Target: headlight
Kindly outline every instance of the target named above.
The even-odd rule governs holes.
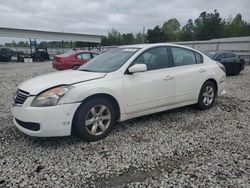
[[[53,106],[57,105],[57,104],[62,97],[71,89],[74,88],[71,86],[59,86],[45,91],[40,94],[32,101],[31,106],[36,107],[40,107]]]

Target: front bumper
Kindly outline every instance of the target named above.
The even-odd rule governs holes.
[[[71,130],[73,118],[74,114],[80,103],[74,103],[72,104],[63,104],[55,106],[49,107],[38,107],[24,106],[26,105],[19,107],[20,106],[15,106],[11,108],[11,111],[14,118],[13,119],[14,123],[19,130],[26,134],[31,136],[42,137],[50,137],[63,136],[67,136],[71,134]],[[32,124],[39,124],[39,130],[35,131],[35,129],[29,128],[25,128],[25,126],[21,125],[20,122],[25,122],[30,126],[32,126]]]

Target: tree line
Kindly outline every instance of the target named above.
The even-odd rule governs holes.
[[[37,43],[37,48],[77,48],[86,46],[88,45],[83,42],[76,42],[60,41],[48,41],[50,42],[44,41],[42,41]],[[30,47],[30,45],[28,41],[23,41],[15,42],[17,41],[13,41],[9,43],[5,43],[5,44],[1,46],[10,47]]]
[[[204,40],[208,40],[216,38],[237,37],[246,36],[250,36],[250,23],[244,21],[241,14],[237,14],[234,18],[232,17],[226,20],[221,18],[219,13],[216,9],[214,12],[210,13],[206,12],[202,12],[196,20],[189,19],[185,25],[181,28],[180,22],[175,18],[170,19],[161,26],[157,25],[152,29],[148,29],[145,34],[139,32],[138,34],[128,33],[122,34],[113,28],[110,32],[109,31],[107,36],[103,37],[101,42],[102,46],[119,45],[131,44],[144,43],[144,42],[149,43],[167,42],[186,41]]]
[[[135,34],[131,33],[121,33],[115,29],[108,32],[107,36],[103,37],[101,41],[101,46],[122,45],[133,44],[148,43],[169,42],[184,41],[207,40],[216,38],[237,37],[246,36],[250,36],[250,23],[244,20],[243,19],[241,14],[238,14],[234,17],[230,17],[226,19],[221,18],[219,13],[216,9],[213,13],[206,12],[202,12],[196,20],[189,19],[185,25],[181,27],[180,22],[176,18],[172,18],[164,22],[162,26],[158,25],[153,28],[149,28],[146,33],[140,32]],[[37,48],[76,48],[88,46],[88,44],[81,42],[73,42],[73,43],[65,41],[64,42],[56,41],[52,41],[48,42],[44,41],[37,44]],[[12,43],[6,43],[5,46],[8,47],[29,47],[29,43],[21,41],[17,42],[13,41]]]

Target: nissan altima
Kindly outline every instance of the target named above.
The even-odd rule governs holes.
[[[26,134],[39,137],[64,136],[74,134],[88,141],[96,141],[107,136],[117,121],[124,121],[133,118],[188,105],[196,104],[202,110],[211,108],[213,105],[217,96],[223,92],[225,85],[226,78],[224,66],[196,50],[183,46],[171,44],[146,44],[140,45],[124,46],[110,50],[98,56],[80,67],[76,70],[70,70],[52,73],[36,77],[26,81],[20,84],[13,99],[12,110],[14,123],[20,130]]]

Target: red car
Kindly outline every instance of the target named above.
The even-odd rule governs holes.
[[[54,56],[54,59],[52,65],[54,69],[58,70],[75,69],[76,69],[83,64],[84,64],[89,60],[93,58],[99,54],[97,53],[88,51],[78,50],[76,51],[72,50],[63,54]]]

